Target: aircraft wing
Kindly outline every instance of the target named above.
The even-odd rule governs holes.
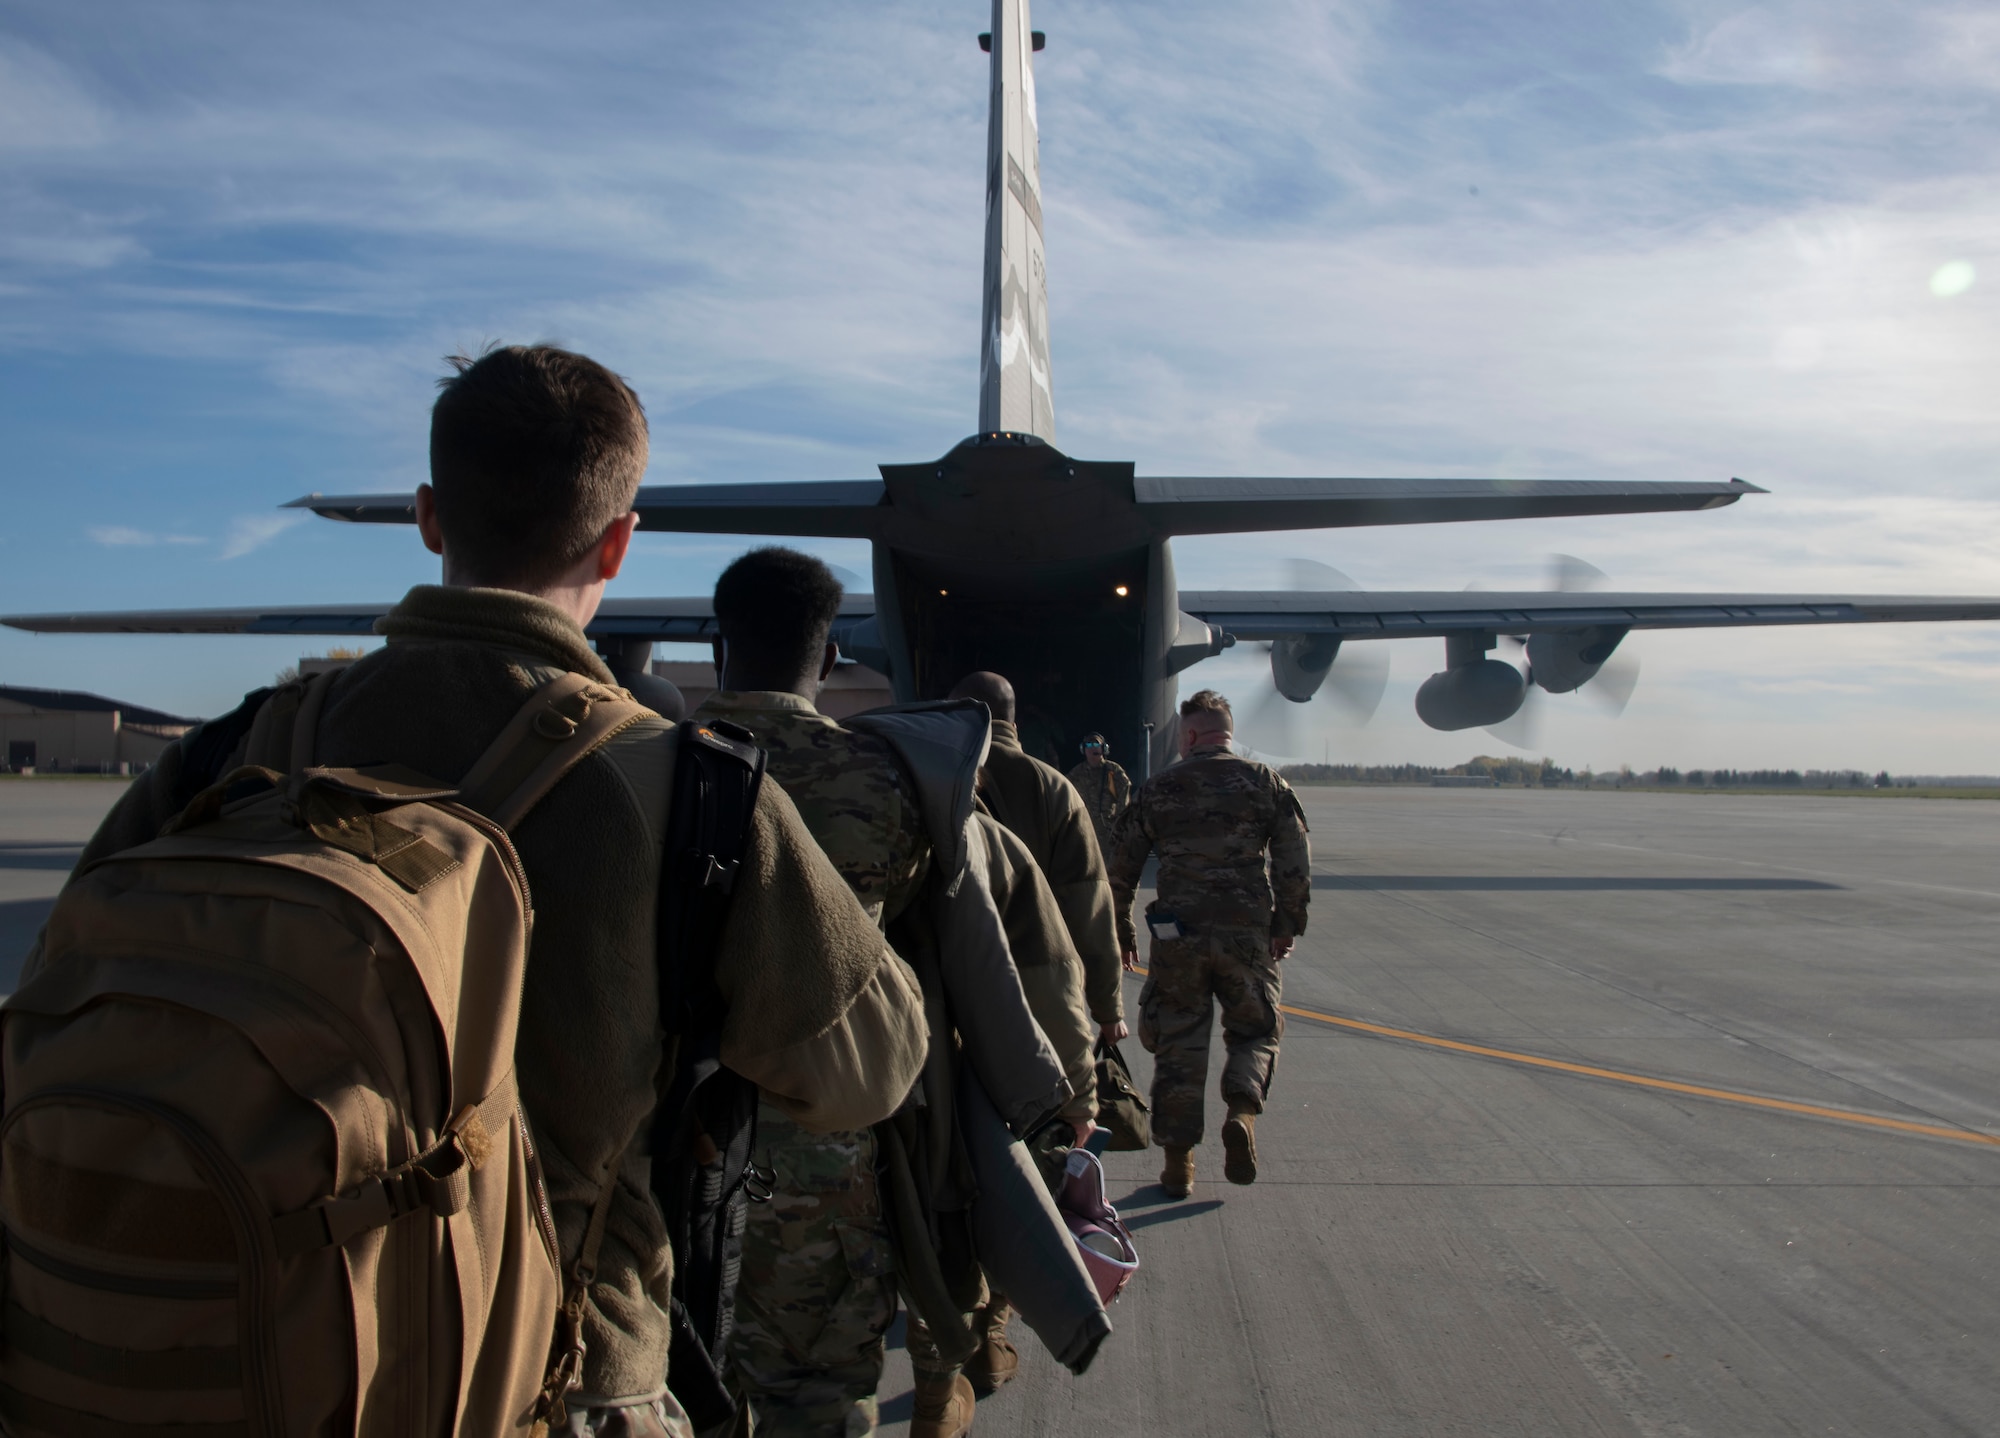
[[[1189,615],[1245,640],[1268,640],[1292,635],[1329,634],[1349,639],[1415,638],[1473,631],[1519,634],[1594,626],[1645,629],[2000,620],[2000,597],[1449,591],[1180,591],[1178,607]],[[0,617],[0,624],[37,633],[226,633],[365,637],[394,605],[388,603],[59,613]],[[711,599],[707,596],[606,599],[587,631],[594,637],[648,638],[670,642],[702,642],[714,636]],[[845,649],[862,637],[852,631],[874,614],[873,596],[853,593],[844,599],[835,627]]]
[[[394,606],[390,603],[256,608],[222,608],[54,613],[0,617],[0,624],[37,633],[82,634],[113,633],[136,634],[192,633],[197,634],[287,634],[352,636],[372,634],[374,621]]]
[[[1441,636],[1471,631],[1516,634],[1599,626],[1638,630],[1795,625],[2000,620],[2000,597],[1600,593],[1596,592],[1394,591],[1299,592],[1182,590],[1178,598],[1181,610],[1242,640],[1271,640],[1291,635],[1328,634],[1351,640]]]
[[[375,622],[395,606],[393,601],[372,604],[64,613],[0,617],[0,623],[30,632],[76,634],[103,633],[176,633],[353,636],[373,635]],[[650,638],[660,641],[702,642],[714,636],[711,599],[705,596],[644,598],[606,598],[586,632],[600,638]],[[875,612],[871,595],[859,594],[845,597],[835,629],[842,636]]]

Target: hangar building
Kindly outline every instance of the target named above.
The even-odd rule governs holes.
[[[156,761],[163,749],[199,721],[88,693],[0,685],[0,752],[6,772],[136,773]]]

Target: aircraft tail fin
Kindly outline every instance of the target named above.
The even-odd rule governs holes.
[[[1055,438],[1051,385],[1033,54],[1043,38],[1029,27],[1029,0],[993,0],[991,37],[981,37],[991,56],[987,201],[979,430],[1030,433],[1052,444]]]

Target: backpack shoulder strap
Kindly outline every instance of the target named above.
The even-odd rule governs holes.
[[[662,961],[661,1020],[667,1034],[684,1034],[719,1027],[721,1000],[714,981],[715,952],[736,876],[747,849],[750,826],[766,766],[766,755],[747,730],[721,720],[681,726],[659,891],[658,948]]]
[[[719,1427],[734,1415],[736,1402],[720,1375],[734,1307],[758,1100],[757,1087],[720,1065],[720,1038],[725,1008],[715,977],[717,952],[734,885],[746,853],[767,757],[749,732],[723,721],[682,724],[659,887],[657,937],[661,1025],[670,1038],[673,1073],[652,1122],[652,1188],[661,1203],[675,1257],[670,1386],[702,1432]]]
[[[171,806],[176,812],[184,807],[195,795],[215,782],[234,766],[229,761],[244,745],[257,720],[277,691],[267,687],[250,692],[233,712],[200,725],[185,742],[180,773]]]
[[[459,784],[460,801],[511,831],[571,768],[628,728],[653,713],[624,692],[570,672],[544,684],[533,693]]]
[[[319,721],[326,698],[341,671],[332,670],[261,692],[261,701],[254,711],[242,740],[242,757],[234,764],[224,763],[214,777],[234,768],[251,765],[287,774],[300,773],[312,763]]]

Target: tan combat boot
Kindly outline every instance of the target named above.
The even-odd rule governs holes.
[[[963,1438],[971,1429],[976,1402],[974,1389],[966,1377],[961,1373],[943,1374],[914,1373],[914,1406],[908,1431],[911,1438]]]
[[[966,1364],[966,1374],[977,1394],[985,1397],[1016,1376],[1020,1365],[1019,1353],[1007,1336],[1007,1328],[1012,1312],[1011,1306],[1003,1299],[989,1304],[977,1317],[982,1346]]]
[[[1194,1160],[1191,1147],[1169,1145],[1164,1147],[1165,1159],[1159,1182],[1162,1188],[1170,1198],[1183,1199],[1191,1195],[1194,1178]]]
[[[1250,1111],[1232,1109],[1222,1129],[1222,1139],[1225,1150],[1224,1176],[1232,1183],[1242,1185],[1254,1184],[1257,1174],[1256,1146],[1254,1133],[1256,1114]]]

